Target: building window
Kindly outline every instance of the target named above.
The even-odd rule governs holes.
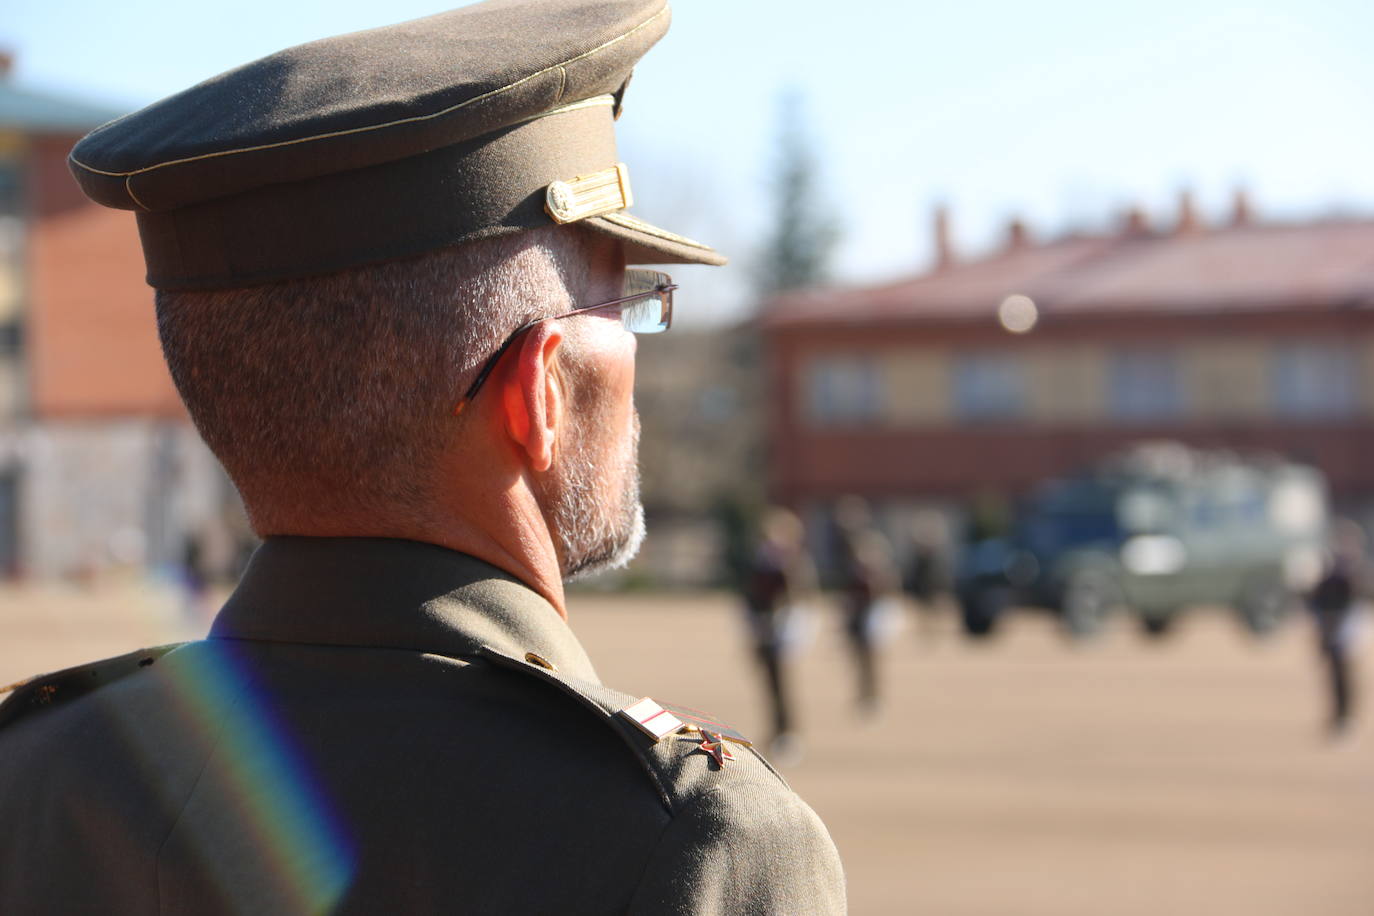
[[[1115,351],[1111,354],[1109,366],[1109,408],[1113,419],[1131,421],[1145,421],[1178,418],[1183,412],[1183,396],[1175,352],[1163,349],[1135,349]]]
[[[22,179],[23,173],[22,162],[11,153],[0,150],[0,217],[18,217],[22,215]]]
[[[23,303],[25,246],[21,186],[22,164],[12,150],[6,150],[4,132],[0,130],[0,423],[19,415],[23,408],[23,368],[22,357]],[[4,532],[0,529],[0,575],[4,572]],[[6,523],[0,514],[0,527]]]
[[[20,294],[22,287],[22,272],[24,256],[24,230],[20,194],[21,169],[17,161],[7,158],[4,152],[0,150],[0,327],[16,325],[20,318]]]
[[[1355,413],[1357,405],[1358,375],[1354,354],[1348,345],[1334,341],[1281,344],[1275,348],[1271,370],[1272,393],[1275,412],[1288,417],[1344,417]]]
[[[953,405],[956,417],[963,420],[992,420],[1016,417],[1023,413],[1025,402],[1025,371],[1020,359],[1008,353],[966,353],[957,356],[953,368]]]
[[[870,360],[855,356],[829,356],[814,358],[807,367],[805,377],[805,400],[808,418],[817,425],[835,425],[876,421],[880,415],[881,403],[879,377],[876,365]]]

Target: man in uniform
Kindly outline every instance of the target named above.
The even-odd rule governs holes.
[[[92,199],[137,212],[166,358],[191,416],[238,486],[263,545],[203,642],[144,651],[33,680],[0,707],[0,913],[92,912],[832,913],[845,909],[839,859],[822,823],[744,739],[707,717],[603,686],[567,623],[563,580],[627,560],[642,537],[632,390],[635,333],[668,327],[673,283],[626,263],[723,263],[714,250],[631,217],[628,173],[615,157],[613,129],[632,66],[668,27],[666,0],[495,0],[422,20],[306,44],[243,66],[94,131],[72,151],[71,169]]]

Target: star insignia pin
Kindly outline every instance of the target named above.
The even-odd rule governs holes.
[[[706,730],[700,730],[700,743],[697,750],[704,752],[716,762],[717,767],[723,768],[726,761],[733,761],[735,757],[732,751],[720,735]]]

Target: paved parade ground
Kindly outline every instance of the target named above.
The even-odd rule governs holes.
[[[1374,721],[1334,745],[1320,733],[1321,686],[1306,621],[1298,618],[1267,643],[1255,643],[1221,613],[1198,613],[1162,642],[1146,642],[1124,621],[1089,646],[1066,644],[1046,617],[1020,614],[990,643],[972,646],[956,636],[950,620],[914,620],[893,636],[885,656],[886,704],[876,718],[861,721],[851,711],[851,673],[833,620],[820,613],[811,645],[793,660],[806,742],[804,759],[784,773],[827,822],[845,861],[852,913],[960,916],[1098,916],[1104,914],[1368,916],[1374,908]],[[712,711],[750,736],[764,733],[761,699],[732,601],[727,596],[578,596],[571,599],[571,619],[608,685]],[[197,629],[170,590],[125,583],[90,589],[51,586],[0,590],[0,684],[83,660],[195,635]],[[1374,657],[1365,643],[1362,710],[1374,716]]]

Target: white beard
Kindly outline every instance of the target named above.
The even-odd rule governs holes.
[[[565,581],[573,581],[602,571],[625,567],[637,554],[647,533],[640,495],[640,477],[637,463],[639,421],[636,413],[626,452],[615,468],[610,461],[598,462],[593,452],[595,444],[584,434],[562,451],[554,472],[549,493],[551,525]],[[604,430],[604,425],[594,421],[580,426],[585,430]]]

